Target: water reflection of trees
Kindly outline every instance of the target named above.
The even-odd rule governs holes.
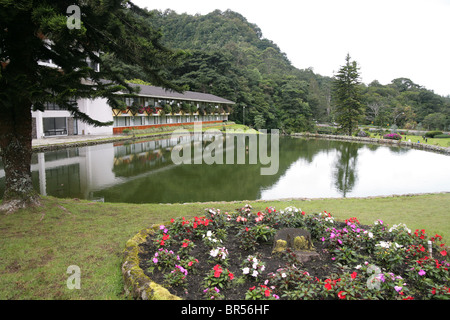
[[[336,147],[337,157],[334,166],[335,166],[333,174],[334,184],[337,190],[341,193],[343,197],[346,197],[349,192],[351,192],[357,180],[357,175],[356,166],[358,153],[358,149],[362,147],[360,144],[354,143],[342,143]]]

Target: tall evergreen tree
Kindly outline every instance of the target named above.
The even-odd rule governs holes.
[[[100,67],[99,72],[89,67],[89,62],[103,63],[98,53],[108,53],[127,64],[139,65],[153,84],[176,90],[180,90],[163,77],[164,66],[172,64],[177,55],[166,49],[159,42],[161,35],[143,21],[148,19],[148,13],[138,8],[131,1],[117,0],[15,0],[0,0],[0,153],[5,169],[5,190],[0,210],[13,212],[19,208],[40,203],[39,195],[33,190],[30,167],[32,151],[32,109],[44,111],[46,103],[51,102],[65,108],[78,118],[96,126],[106,125],[89,117],[78,109],[75,99],[104,97],[113,108],[123,108],[120,101],[113,94],[125,89],[132,95],[133,90],[120,75],[106,64]],[[52,60],[57,67],[50,67],[39,62]]]
[[[335,75],[333,84],[334,86],[334,96],[336,107],[336,120],[343,131],[349,135],[351,135],[357,127],[359,118],[360,118],[364,111],[361,100],[362,100],[360,88],[360,81],[359,68],[356,61],[351,61],[351,57],[347,53],[346,60],[346,64],[342,66],[336,75]]]

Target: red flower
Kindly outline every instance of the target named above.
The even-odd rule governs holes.
[[[169,235],[165,234],[164,233],[162,240],[164,241],[169,239],[171,237]]]
[[[351,278],[354,279],[357,277],[357,272],[353,272],[351,275]]]
[[[163,241],[161,241],[160,244],[162,246],[164,246],[165,242]]]
[[[185,242],[183,242],[182,247],[184,248],[188,247],[189,243],[189,240],[185,239]]]
[[[346,295],[344,291],[340,291],[338,294],[339,299],[345,299],[346,297]]]
[[[269,297],[270,295],[270,290],[268,289],[266,289],[264,293],[266,297]],[[270,214],[270,209],[269,212]]]
[[[221,269],[220,265],[216,265],[214,268],[214,277],[219,278],[223,270]]]
[[[172,223],[176,222],[175,221],[175,219],[173,218],[169,221]]]
[[[325,285],[324,285],[327,290],[331,290],[332,288],[332,282],[331,284],[332,280],[330,279],[326,279],[325,281]]]
[[[229,271],[228,277],[229,275],[230,280],[233,280],[234,278],[234,274],[230,272]]]
[[[447,254],[446,250],[441,251],[440,253],[442,256],[446,256]]]

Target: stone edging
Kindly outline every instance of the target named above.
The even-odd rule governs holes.
[[[317,138],[321,139],[336,140],[352,141],[357,142],[375,144],[380,144],[392,146],[404,147],[408,147],[416,149],[434,152],[443,154],[450,155],[450,147],[443,147],[439,146],[420,143],[410,142],[400,140],[382,139],[362,137],[345,136],[333,135],[320,134],[308,133],[294,133],[290,136],[298,137]]]
[[[62,149],[75,148],[104,144],[113,143],[124,143],[153,138],[159,138],[159,137],[163,138],[168,136],[172,134],[172,132],[167,133],[163,133],[156,135],[149,135],[138,137],[128,136],[120,137],[120,136],[102,139],[96,140],[77,141],[75,142],[55,144],[41,145],[33,146],[31,151],[35,153],[42,152],[53,151]]]
[[[149,235],[153,235],[158,226],[154,226],[150,228],[142,230],[127,242],[123,253],[122,274],[124,282],[124,289],[127,296],[136,300],[181,300],[181,298],[171,294],[168,290],[150,279],[139,266],[139,254],[142,249],[138,248],[140,244],[144,243]]]

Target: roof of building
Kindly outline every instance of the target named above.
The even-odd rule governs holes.
[[[235,104],[234,102],[211,94],[202,93],[190,91],[184,91],[183,93],[179,93],[175,91],[168,90],[161,87],[130,83],[131,86],[135,86],[140,87],[140,91],[138,95],[147,97],[167,99],[186,100],[202,102],[218,103],[225,104]]]

